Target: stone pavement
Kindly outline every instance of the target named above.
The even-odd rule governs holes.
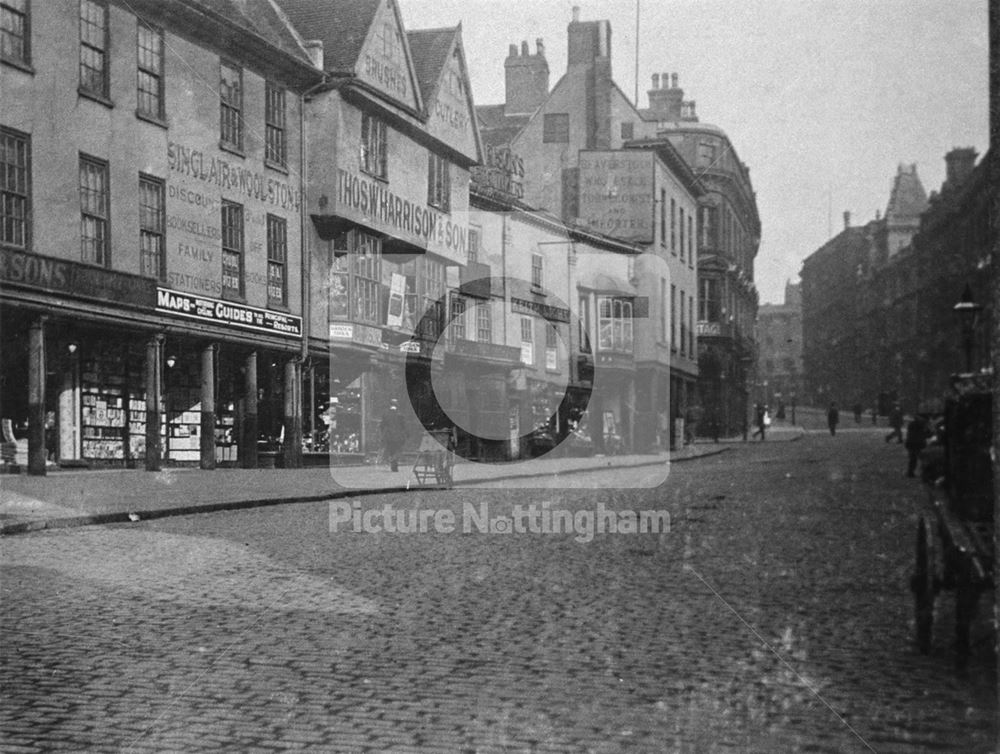
[[[0,475],[0,534],[13,534],[42,529],[122,522],[187,514],[321,500],[375,492],[404,491],[416,486],[411,469],[403,465],[397,474],[380,465],[292,469],[217,469],[212,471],[184,468],[167,468],[158,473],[141,470],[75,470],[53,471],[43,478],[23,475]],[[454,469],[455,484],[501,486],[505,480],[531,478],[541,486],[588,487],[587,472],[611,469],[637,469],[633,487],[653,487],[664,481],[668,464],[723,452],[740,440],[734,437],[719,444],[698,442],[672,454],[543,459],[503,464],[457,463]],[[780,430],[771,438],[792,440],[802,436],[797,427]]]

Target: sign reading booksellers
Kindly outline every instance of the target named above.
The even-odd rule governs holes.
[[[163,288],[157,288],[157,311],[188,317],[215,324],[229,325],[252,330],[295,337],[302,337],[302,321],[300,317],[279,312],[260,309],[237,303],[215,299]]]

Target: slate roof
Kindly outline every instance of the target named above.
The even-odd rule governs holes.
[[[495,146],[505,146],[510,144],[521,132],[530,120],[531,115],[504,116],[505,104],[479,106],[475,108],[480,134],[484,145]]]
[[[318,39],[324,42],[324,66],[326,70],[353,71],[361,50],[380,4],[380,0],[276,0],[303,39],[309,40]],[[236,2],[239,0],[212,0],[216,2]],[[259,2],[263,0],[248,0],[248,2]]]
[[[309,62],[309,57],[301,44],[301,40],[277,5],[271,0],[186,0],[190,6],[200,7],[227,20],[238,27],[261,38],[273,46],[302,61]]]
[[[407,38],[418,84],[425,103],[434,95],[442,71],[447,61],[458,27],[407,31]]]

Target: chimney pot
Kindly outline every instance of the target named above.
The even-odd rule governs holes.
[[[528,43],[525,39],[521,44],[521,55],[526,57],[530,55]]]
[[[536,38],[536,47],[538,55],[544,57],[545,49],[544,44],[544,40],[541,38]]]
[[[662,88],[666,89],[669,85],[669,73],[665,72],[661,74],[661,84]]]
[[[674,89],[678,88],[678,74],[676,73],[672,73],[671,78],[671,85]]]
[[[655,90],[659,89],[660,83],[659,85],[660,78],[659,74],[655,73],[652,76],[652,89]]]
[[[851,214],[848,210],[843,213],[844,225],[845,230],[851,228]]]
[[[518,52],[516,44],[509,44],[509,50],[508,57],[517,57]]]
[[[579,6],[573,6],[572,11],[572,20],[575,24],[575,22],[579,22],[580,18],[580,10]]]

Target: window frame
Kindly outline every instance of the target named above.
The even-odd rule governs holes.
[[[288,308],[288,223],[286,218],[267,213],[266,218],[267,270],[267,300],[269,308]],[[278,270],[280,274],[280,298],[275,298],[272,294],[272,270]]]
[[[468,246],[467,261],[470,263],[477,263],[479,260],[479,254],[481,247],[482,232],[480,227],[470,226],[468,230]]]
[[[246,219],[244,205],[224,199],[221,202],[220,214],[221,224],[221,237],[222,299],[245,301],[245,229]],[[226,277],[227,255],[237,255],[239,264],[238,281],[238,289],[234,292],[231,286],[226,286]],[[233,216],[238,216],[238,226],[233,221]]]
[[[165,67],[165,46],[163,29],[146,23],[142,20],[137,18],[136,46],[137,94],[136,115],[162,122],[165,117],[165,83],[164,79]],[[158,71],[143,65],[143,51],[153,52],[149,49],[142,46],[142,37],[144,32],[151,33],[159,45],[157,56]],[[156,90],[155,94],[146,93],[143,87],[143,75],[154,79],[156,83]],[[143,107],[144,94],[146,98],[155,96],[156,110],[152,111]]]
[[[606,352],[634,355],[634,300],[630,297],[607,295],[598,295],[597,303],[598,351]]]
[[[542,254],[535,252],[531,254],[531,287],[540,289],[544,288],[544,258]]]
[[[534,317],[527,315],[520,315],[520,322],[521,363],[528,366],[534,366],[535,360]],[[528,359],[524,358],[527,353]]]
[[[234,151],[242,155],[244,147],[244,127],[243,114],[245,98],[245,92],[242,67],[220,57],[220,79],[219,92],[220,114],[220,147],[229,151]],[[225,73],[227,69],[236,74],[235,91],[229,91],[234,88],[226,82]]]
[[[476,315],[476,336],[477,342],[484,343],[493,343],[493,337],[492,314],[489,300],[477,303],[475,307]]]
[[[0,0],[0,61],[22,69],[31,70],[31,0],[23,0],[24,6],[23,10],[14,7],[11,0]],[[20,40],[20,56],[5,51],[2,41],[10,37]],[[20,36],[14,34],[12,30],[7,28],[3,22],[8,15],[20,20]]]
[[[542,143],[570,143],[570,128],[569,113],[547,113],[543,115],[543,126]]]
[[[80,200],[81,224],[81,260],[85,263],[107,268],[111,267],[110,220],[110,169],[107,161],[80,152],[79,157],[78,188]],[[85,185],[84,168],[91,169],[90,176],[100,175],[102,186],[95,192],[89,185]],[[100,196],[101,209],[96,212],[87,197],[95,193]],[[93,257],[87,252],[87,239],[101,242],[101,248],[93,247]],[[99,235],[92,236],[85,234],[89,220],[94,223],[94,227],[100,230]]]
[[[0,246],[27,252],[32,250],[32,210],[31,139],[32,135],[4,127],[0,127],[0,169],[0,181],[0,230]],[[11,147],[11,143],[23,147],[23,165],[6,162],[6,157]],[[7,228],[15,229],[20,222],[22,241],[19,243],[7,237]],[[21,206],[21,215],[7,214],[6,208],[14,206],[15,202],[19,202]],[[18,171],[22,171],[23,186],[16,186],[16,176]],[[15,182],[8,185],[8,178],[11,174],[15,176]]]
[[[138,185],[140,274],[162,281],[166,280],[166,232],[165,213],[166,185],[163,179],[140,172]],[[158,242],[158,249],[155,255],[155,270],[150,271],[146,261],[151,256],[146,247],[146,240],[155,238]],[[153,190],[158,201],[158,207],[145,203],[144,186],[149,190]],[[152,214],[155,223],[148,225],[147,220]]]
[[[79,78],[78,89],[79,93],[88,96],[107,102],[109,98],[109,50],[110,46],[109,9],[107,0],[79,0],[78,6],[79,38],[79,55],[78,66]],[[100,9],[102,16],[100,29],[102,35],[101,46],[99,47],[85,40],[84,25],[92,25],[89,19],[84,17],[84,7],[89,8]],[[84,51],[91,51],[99,55],[101,59],[100,68],[92,68],[84,59]],[[100,81],[98,89],[91,86],[91,79],[97,77],[84,75],[84,70],[95,71],[99,74]]]
[[[676,201],[674,197],[671,197],[670,202],[670,250],[673,255],[677,255],[676,244]]]
[[[428,192],[427,203],[445,213],[450,213],[451,185],[451,166],[448,160],[434,153],[428,151]]]
[[[467,324],[466,320],[467,310],[467,299],[457,292],[453,291],[450,295],[449,331],[452,337],[452,341],[459,340],[467,340]]]
[[[287,100],[287,90],[268,80],[265,83],[265,165],[287,171],[288,166]]]
[[[360,154],[360,167],[361,171],[379,180],[388,180],[387,158],[388,136],[388,125],[384,120],[367,112],[362,112],[362,120]]]

